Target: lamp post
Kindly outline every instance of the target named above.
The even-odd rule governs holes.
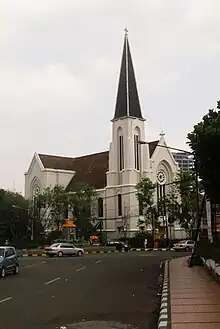
[[[196,248],[199,238],[200,229],[201,225],[202,216],[205,200],[205,194],[204,196],[201,208],[201,210],[199,213],[199,190],[198,177],[197,164],[195,160],[194,171],[195,169],[195,177],[196,197],[196,216],[197,224],[196,231],[194,239],[195,243],[195,247],[192,253],[191,260],[190,258],[189,266],[192,267],[193,265],[192,261],[195,253]],[[158,147],[160,147],[176,151],[186,154],[190,155],[194,155],[193,154],[192,152],[177,148],[171,147],[164,145],[157,144]],[[149,144],[149,142],[143,141],[137,141],[137,143],[141,145],[144,144]]]

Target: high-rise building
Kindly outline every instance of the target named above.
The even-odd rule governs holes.
[[[181,170],[187,171],[192,169],[194,166],[194,162],[192,156],[183,152],[172,152],[173,156],[175,160],[178,164]]]

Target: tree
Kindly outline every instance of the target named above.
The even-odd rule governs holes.
[[[125,204],[124,207],[124,213],[122,217],[122,229],[125,240],[127,237],[127,235],[129,227],[129,210],[127,206]]]
[[[201,179],[207,196],[212,202],[216,203],[220,203],[220,188],[219,190],[220,182],[219,168],[220,158],[220,153],[218,150],[220,143],[220,111],[218,111],[220,108],[220,100],[217,103],[217,110],[213,109],[209,109],[208,113],[204,116],[201,122],[194,126],[194,128],[192,132],[188,134],[189,145],[193,151],[193,154],[195,159],[196,169]]]
[[[82,186],[76,187],[68,192],[68,206],[72,214],[74,219],[77,226],[78,236],[88,239],[90,235],[94,233],[94,225],[97,219],[92,209],[93,209],[92,205],[97,198],[96,192],[94,188],[88,185],[84,185]]]
[[[176,220],[185,231],[186,231],[187,235],[191,235],[194,228],[198,210],[197,201],[197,196],[199,196],[199,201],[201,201],[201,196],[197,190],[197,186],[196,179],[194,171],[180,171],[177,176],[168,194],[164,198],[164,200],[159,201],[164,203],[166,210],[166,214],[168,218],[168,223],[173,224]]]
[[[140,211],[141,210],[143,210],[144,220],[139,220],[139,226],[145,224],[146,227],[151,227],[152,231],[158,226],[158,217],[156,208],[154,202],[154,197],[155,189],[156,185],[152,183],[152,182],[147,176],[146,178],[142,178],[140,182],[136,185],[136,195],[139,202]]]
[[[50,187],[45,188],[43,192],[35,196],[32,202],[32,208],[36,219],[40,218],[42,224],[45,230],[52,231],[60,231],[62,227],[64,221],[67,217],[69,212],[72,213],[73,220],[76,224],[79,236],[83,236],[87,238],[89,233],[93,228],[92,222],[94,221],[94,215],[91,210],[92,208],[92,204],[96,196],[95,190],[91,187],[86,185],[78,187],[73,190],[66,190],[63,186],[59,185],[55,185],[54,188]]]
[[[1,189],[0,192],[0,239],[3,244],[6,239],[14,243],[20,240],[28,237],[29,233],[29,227],[28,203],[21,194]]]

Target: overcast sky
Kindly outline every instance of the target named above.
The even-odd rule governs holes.
[[[180,148],[186,148],[186,135],[210,108],[215,106],[220,96],[220,22],[219,18],[220,0],[57,0],[0,0],[0,152],[0,188],[14,188],[18,191],[23,191],[24,181],[24,173],[28,167],[34,152],[73,156],[102,151],[108,149],[111,136],[111,122],[114,111],[125,26],[129,29],[129,38],[143,115],[147,120],[147,140],[158,139],[161,128],[165,131],[168,145]]]

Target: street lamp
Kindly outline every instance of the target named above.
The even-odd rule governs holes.
[[[204,196],[202,205],[201,209],[201,213],[199,213],[199,193],[198,174],[196,160],[194,166],[195,174],[196,192],[196,212],[197,224],[195,238],[195,247],[192,254],[189,264],[190,267],[194,266],[193,265],[193,257],[195,253],[195,249],[199,239],[199,235],[201,224],[203,208],[205,199],[205,194]],[[173,150],[184,153],[189,155],[193,155],[193,153],[192,152],[177,148],[171,147],[164,145],[157,144],[158,147],[160,147],[168,149]],[[144,144],[149,144],[149,142],[143,141],[137,141],[137,143],[141,145]]]

